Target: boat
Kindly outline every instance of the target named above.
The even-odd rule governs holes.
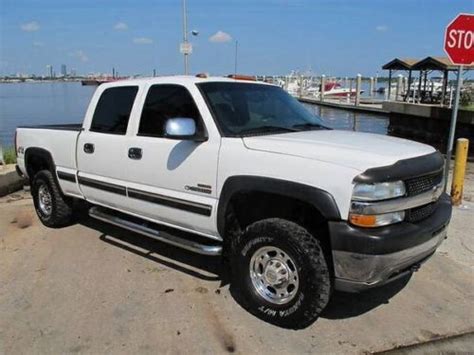
[[[104,77],[96,78],[92,77],[90,78],[89,78],[82,80],[81,81],[82,86],[97,86],[101,84],[116,81],[122,79],[118,77]]]
[[[349,97],[353,97],[356,96],[357,90],[354,88],[350,88],[342,87],[342,85],[336,82],[330,82],[325,84],[324,91],[324,97],[327,98]],[[360,94],[361,94],[365,91],[361,90],[360,90]]]

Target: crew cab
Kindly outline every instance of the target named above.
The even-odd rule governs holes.
[[[443,191],[443,156],[432,147],[408,140],[379,135],[331,129],[278,86],[237,78],[173,76],[119,81],[100,85],[93,96],[81,125],[18,127],[16,138],[19,172],[29,178],[36,212],[44,225],[57,228],[74,223],[76,200],[86,200],[91,217],[209,257],[223,255],[229,262],[232,277],[231,284],[243,306],[257,317],[282,327],[303,328],[315,321],[328,302],[333,290],[357,292],[385,284],[416,270],[420,264],[432,255],[445,237],[451,214],[450,198]]]

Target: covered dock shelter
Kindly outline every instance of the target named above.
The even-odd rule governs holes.
[[[442,104],[445,100],[445,98],[447,91],[449,72],[453,72],[458,70],[459,66],[452,63],[448,57],[431,57],[431,56],[423,59],[418,62],[412,66],[412,70],[420,72],[420,79],[418,83],[418,92],[420,93],[425,92],[425,101],[429,99],[429,101],[433,102],[433,98],[432,95],[427,94],[426,88],[428,73],[434,71],[438,71],[442,73],[442,90],[440,100]],[[464,66],[464,69],[472,69],[474,66]]]
[[[393,72],[398,71],[408,71],[408,88],[411,84],[411,79],[412,69],[413,65],[420,61],[419,59],[411,58],[396,58],[382,66],[382,70],[389,70],[389,79],[388,92],[388,96],[390,99],[391,92],[392,76]]]
[[[448,57],[440,57],[430,56],[420,60],[412,59],[402,59],[396,58],[381,67],[382,69],[389,70],[389,98],[392,78],[392,72],[396,70],[403,70],[408,71],[408,89],[403,101],[407,101],[412,81],[412,75],[413,71],[419,71],[418,89],[417,87],[419,101],[433,103],[438,100],[442,105],[445,101],[447,92],[449,72],[458,71],[458,65],[453,64]],[[434,92],[434,84],[427,91],[428,74],[434,71],[442,72],[442,81],[441,94],[436,96]],[[474,65],[465,66],[462,68],[469,70],[474,68]]]

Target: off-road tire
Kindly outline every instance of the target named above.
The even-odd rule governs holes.
[[[295,223],[283,219],[274,218],[258,221],[248,226],[232,243],[231,264],[231,272],[232,276],[231,291],[241,306],[262,320],[284,328],[299,329],[305,328],[313,323],[319,316],[328,303],[331,293],[331,284],[330,273],[319,241],[304,228]],[[299,277],[299,286],[296,295],[286,304],[280,305],[267,301],[260,295],[252,284],[249,268],[253,253],[266,245],[279,248],[288,254],[295,262]]]
[[[33,199],[36,212],[39,218],[44,225],[53,228],[57,228],[67,226],[73,223],[74,219],[73,206],[73,200],[63,195],[57,183],[52,174],[49,170],[40,170],[33,178],[31,186],[31,192]],[[42,185],[45,185],[51,196],[52,212],[48,215],[43,213],[39,206],[39,196],[38,191]]]

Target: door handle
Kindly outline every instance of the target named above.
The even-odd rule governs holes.
[[[83,149],[85,153],[90,154],[94,153],[94,144],[90,143],[85,143],[83,147]]]
[[[128,157],[131,159],[138,160],[142,158],[142,150],[141,148],[131,147],[133,148],[129,148],[128,153]]]

